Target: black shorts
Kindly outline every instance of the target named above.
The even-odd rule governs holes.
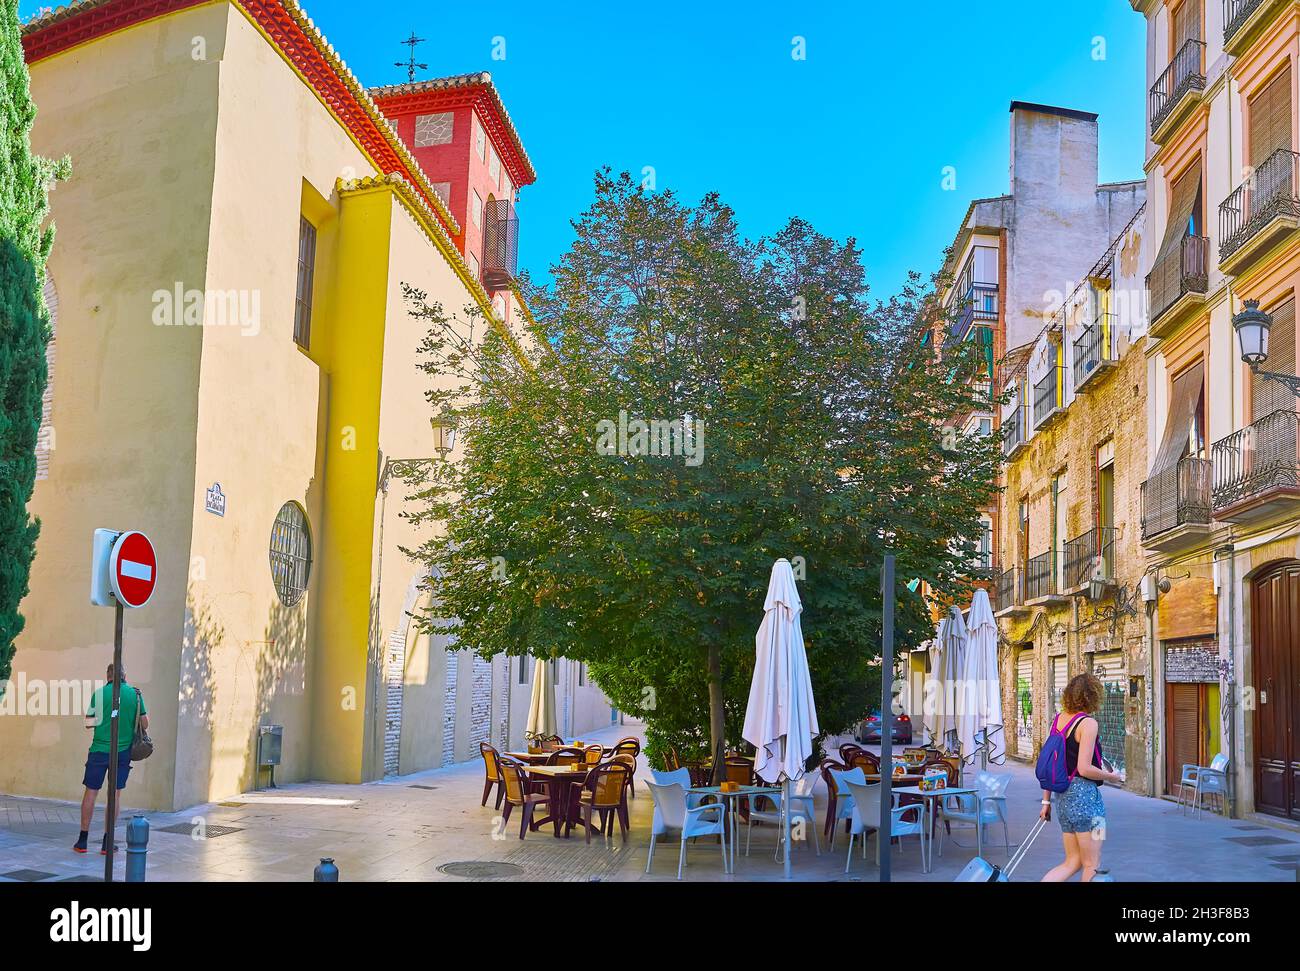
[[[93,751],[88,754],[83,781],[83,785],[88,789],[97,791],[102,788],[109,766],[109,753]],[[117,770],[117,787],[120,791],[125,788],[131,767],[131,752],[129,748],[119,752]]]

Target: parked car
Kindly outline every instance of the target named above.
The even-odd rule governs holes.
[[[857,737],[860,742],[873,744],[878,743],[882,740],[882,727],[879,711],[871,711],[858,727]],[[910,745],[913,740],[912,726],[908,714],[893,715],[892,740],[895,743]]]

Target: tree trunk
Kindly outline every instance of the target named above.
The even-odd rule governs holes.
[[[725,778],[725,724],[720,645],[710,645],[708,656],[708,681],[710,720],[710,739],[713,756],[713,765],[712,778],[713,784],[720,784]]]

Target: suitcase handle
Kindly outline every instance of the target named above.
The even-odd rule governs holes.
[[[1009,879],[1046,824],[1046,819],[1039,817],[1021,844],[1001,872]]]

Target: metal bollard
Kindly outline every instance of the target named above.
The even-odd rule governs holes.
[[[125,882],[146,882],[146,865],[149,836],[149,823],[143,815],[136,814],[126,827],[127,848],[125,866]]]
[[[339,871],[332,858],[322,858],[319,865],[314,869],[314,882],[339,882]]]

